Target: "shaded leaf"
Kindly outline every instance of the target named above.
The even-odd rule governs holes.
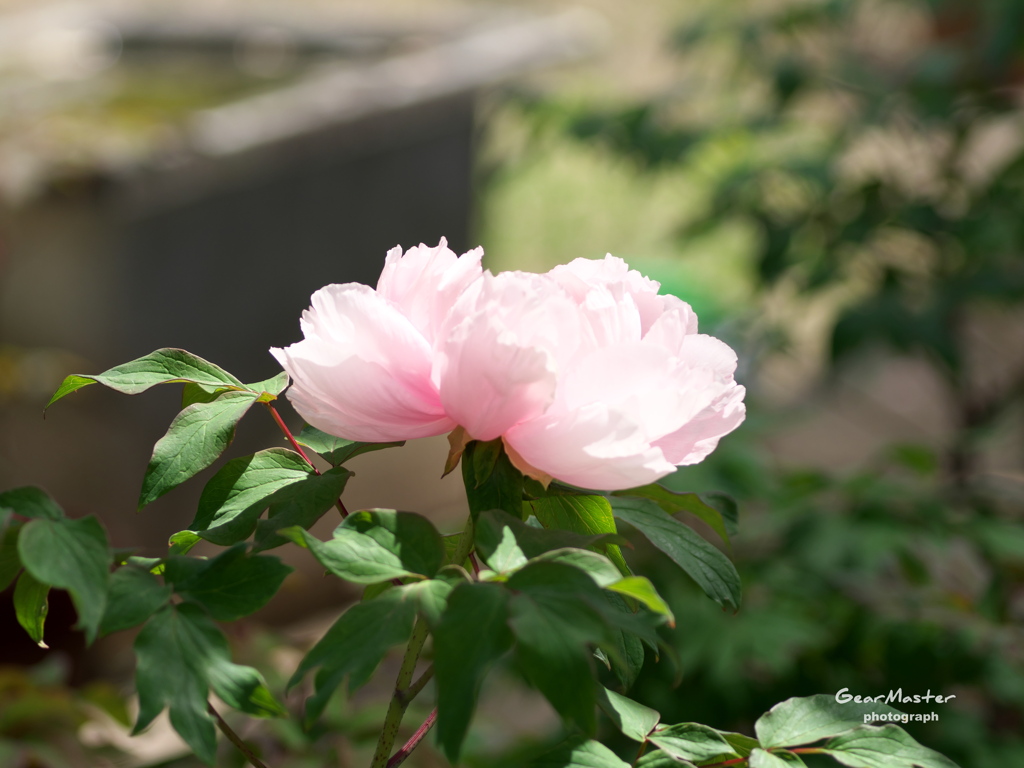
[[[48,598],[50,587],[34,578],[27,570],[21,574],[16,584],[13,597],[15,613],[18,622],[36,644],[44,648],[48,647],[44,641],[44,625],[48,610]]]
[[[130,628],[142,623],[168,602],[172,593],[171,587],[160,583],[158,579],[146,570],[129,566],[124,566],[116,570],[110,577],[107,605],[100,624],[100,634],[104,635]]]
[[[580,738],[575,738],[557,747],[551,751],[529,763],[527,768],[629,768],[629,764],[621,760],[609,749],[599,742]]]
[[[250,714],[261,716],[277,716],[285,714],[283,708],[276,702],[255,670],[231,663],[227,641],[200,606],[184,603],[165,607],[150,618],[136,639],[134,646],[137,660],[136,684],[139,695],[139,713],[133,733],[138,733],[149,725],[165,707],[169,707],[171,724],[202,761],[212,765],[215,759],[216,739],[213,722],[207,710],[207,697],[210,688],[228,704]]]
[[[693,578],[708,596],[721,604],[738,608],[741,597],[741,588],[739,576],[733,564],[717,549],[689,527],[668,515],[654,502],[647,499],[631,498],[612,498],[612,504],[616,517],[632,525],[639,531],[656,547],[666,554],[689,575]]]
[[[646,577],[638,576],[629,576],[604,586],[608,589],[634,599],[641,603],[654,613],[667,617],[669,624],[674,627],[675,622],[674,615],[666,602],[657,592],[653,585]]]
[[[598,586],[605,587],[622,579],[621,574],[614,564],[605,556],[593,551],[573,548],[565,548],[544,553],[538,557],[534,558],[531,562],[556,562],[572,566],[581,570],[588,574]]]
[[[330,435],[306,424],[296,437],[297,442],[317,453],[334,466],[340,466],[350,459],[363,454],[394,447],[400,447],[404,445],[405,441],[377,443],[372,443],[352,441]]]
[[[724,731],[719,731],[719,733],[730,745],[735,753],[742,757],[748,756],[752,751],[760,745],[757,739],[739,733]]]
[[[567,548],[586,549],[604,544],[623,541],[615,532],[596,535],[586,535],[556,528],[550,529],[531,525],[516,517],[500,510],[489,510],[478,514],[474,528],[475,543],[479,552],[485,559],[489,558],[504,538],[504,530],[508,529],[512,534],[517,545],[528,558],[535,558],[548,551]]]
[[[483,679],[492,665],[511,648],[513,638],[508,625],[508,592],[500,585],[483,583],[464,583],[455,587],[448,598],[448,605],[434,633],[435,662],[438,710],[437,728],[439,744],[452,763],[457,763],[461,749],[480,691]]]
[[[106,607],[108,572],[112,559],[105,532],[97,520],[91,516],[75,520],[64,518],[59,519],[37,518],[25,524],[18,539],[18,554],[25,568],[40,582],[69,591],[77,612],[80,626],[85,630],[87,642],[91,643],[95,638]]]
[[[306,703],[305,722],[307,726],[318,718],[334,692],[347,676],[351,676],[350,689],[354,690],[367,679],[392,646],[407,642],[411,635],[418,602],[405,588],[397,587],[386,591],[373,599],[352,605],[304,657],[289,683],[289,688],[295,685],[312,669],[321,667],[315,679],[316,692]]]
[[[353,511],[342,523],[341,528],[354,530],[367,536],[389,551],[398,556],[403,566],[411,572],[430,577],[434,576],[444,563],[445,551],[441,535],[428,519],[416,513],[379,509]]]
[[[523,509],[523,476],[511,463],[503,449],[501,439],[486,442],[472,441],[465,448],[462,458],[462,470],[470,511],[475,519],[479,514],[488,510],[501,510],[512,516],[521,518]]]
[[[730,533],[726,520],[720,511],[701,496],[695,493],[680,493],[672,491],[655,483],[632,489],[614,492],[613,496],[646,498],[656,502],[667,514],[674,515],[683,512],[693,514],[714,530],[728,544]]]
[[[293,569],[280,561],[277,557],[247,554],[245,544],[238,544],[210,560],[199,560],[192,558],[170,557],[167,562],[165,578],[174,584],[174,588],[181,596],[201,603],[215,620],[232,621],[259,610],[274,596],[286,577]]]
[[[14,514],[29,518],[43,518],[56,519],[64,517],[64,512],[56,502],[43,490],[34,486],[25,486],[0,493],[0,509],[10,510]]]
[[[597,701],[600,707],[622,733],[635,741],[644,742],[660,720],[660,714],[656,711],[622,695],[603,687],[599,687]]]
[[[22,525],[15,525],[5,528],[0,535],[0,591],[6,589],[13,581],[21,569],[21,563],[17,549],[17,541]]]

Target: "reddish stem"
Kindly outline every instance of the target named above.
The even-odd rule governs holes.
[[[437,716],[437,708],[434,708],[423,723],[412,736],[389,760],[386,765],[386,768],[396,768],[406,760],[427,734],[434,724]]]
[[[735,765],[749,761],[749,757],[742,757],[704,765],[704,768],[720,768],[723,766]],[[804,748],[797,748],[787,749],[784,751],[800,754],[817,754],[826,752],[822,748],[806,747]],[[768,748],[767,752],[773,752],[775,748]]]
[[[478,577],[481,569],[478,561],[476,557],[475,552],[471,552],[469,556],[470,561],[474,571],[475,576],[476,574]]]
[[[277,410],[274,407],[271,402],[265,402],[264,404],[282,432],[293,448],[312,469],[315,474],[320,475],[319,471],[292,434]],[[339,498],[336,503],[342,518],[348,517],[349,512],[340,498]]]

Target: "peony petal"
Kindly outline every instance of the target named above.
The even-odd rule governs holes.
[[[358,284],[330,285],[314,294],[311,308],[304,313],[302,327],[306,339],[283,349],[270,350],[294,381],[287,395],[298,412],[313,426],[343,438],[374,442],[398,440],[441,434],[455,427],[445,413],[431,378],[431,347],[409,320],[370,288]]]
[[[573,485],[600,490],[619,490],[651,483],[675,470],[675,466],[666,460],[661,450],[646,443],[635,422],[626,415],[602,403],[595,404],[559,415],[549,415],[517,425],[506,433],[504,440],[525,463],[537,468],[557,479]]]
[[[547,274],[557,282],[579,303],[583,303],[588,293],[595,288],[615,286],[631,296],[639,311],[641,323],[641,332],[645,333],[664,310],[664,297],[657,295],[661,284],[629,268],[625,261],[608,253],[603,260],[577,258],[568,264],[555,267]]]
[[[487,272],[463,294],[452,313],[460,322],[445,330],[435,371],[442,402],[447,413],[475,439],[487,441],[496,438],[521,421],[537,417],[545,411],[553,399],[559,368],[566,363],[580,343],[580,320],[577,308],[558,286],[538,275],[508,271],[496,277]]]
[[[421,244],[406,251],[403,257],[400,246],[388,252],[383,270],[378,282],[377,292],[402,312],[430,344],[435,344],[442,324],[461,293],[482,274],[481,259],[484,252],[479,247],[458,257],[447,246],[447,241],[443,238],[435,249]]]

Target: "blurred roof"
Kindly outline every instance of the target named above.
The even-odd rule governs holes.
[[[8,203],[32,199],[56,179],[81,176],[125,178],[144,172],[164,173],[271,146],[364,116],[466,92],[536,69],[579,58],[595,47],[600,25],[588,13],[571,11],[542,17],[507,8],[434,8],[429,12],[395,13],[395,6],[341,4],[328,9],[302,3],[259,7],[234,3],[210,5],[194,2],[148,5],[92,2],[17,6],[0,15],[0,197]]]

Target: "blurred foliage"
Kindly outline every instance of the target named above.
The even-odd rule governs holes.
[[[83,726],[100,722],[118,722],[127,727],[129,720],[125,702],[113,687],[103,682],[93,682],[77,690],[67,687],[64,667],[58,658],[53,657],[28,670],[15,667],[0,667],[0,764],[12,768],[78,768],[88,766],[107,768],[125,764],[126,755],[107,743],[98,732],[96,738],[80,738]]]
[[[783,283],[806,296],[842,289],[843,299],[831,333],[831,360],[837,364],[872,346],[925,356],[948,385],[960,434],[946,459],[958,482],[966,482],[972,470],[972,441],[1024,395],[1024,360],[1016,360],[997,387],[977,386],[965,327],[974,308],[985,305],[1009,306],[1024,299],[1024,224],[1018,214],[1024,205],[1024,148],[1021,104],[1024,73],[1024,4],[1016,0],[887,0],[813,0],[809,2],[716,4],[674,32],[670,41],[679,54],[680,78],[671,90],[640,102],[598,108],[525,97],[530,114],[540,123],[556,123],[578,139],[605,147],[652,172],[676,167],[708,183],[702,209],[680,222],[678,236],[684,244],[739,223],[754,233],[752,258],[756,280],[765,291]]]
[[[629,103],[595,105],[524,94],[519,102],[538,130],[554,127],[619,161],[625,157],[653,179],[677,171],[705,186],[700,202],[680,199],[678,233],[681,252],[732,227],[751,231],[749,264],[762,297],[781,291],[793,301],[831,296],[827,374],[839,378],[863,352],[878,349],[927,361],[945,387],[953,434],[940,445],[893,447],[851,476],[816,470],[783,470],[756,450],[730,439],[703,466],[681,470],[673,481],[680,491],[726,490],[736,496],[744,515],[734,546],[745,588],[744,608],[730,616],[666,574],[658,584],[680,621],[669,643],[678,657],[679,679],[671,679],[670,664],[648,665],[631,695],[660,710],[669,721],[693,719],[749,732],[753,717],[778,699],[850,688],[852,693],[956,693],[952,704],[907,706],[910,712],[938,711],[939,723],[908,728],[930,745],[972,768],[1024,764],[1024,538],[1020,489],[999,488],[980,469],[986,435],[1018,416],[1024,390],[1024,351],[1013,344],[980,353],[972,324],[985,315],[991,332],[1020,326],[1024,281],[1024,3],[1020,0],[824,0],[807,2],[705,4],[669,36],[678,61],[678,77],[670,89]],[[763,334],[761,345],[786,344],[784,326]],[[659,563],[663,556],[642,550],[635,555]],[[757,427],[747,424],[746,439],[755,442]]]
[[[745,589],[744,607],[734,615],[723,613],[687,585],[670,579],[667,567],[659,584],[680,620],[668,642],[678,659],[678,680],[669,679],[670,663],[647,667],[631,695],[661,710],[668,719],[702,718],[716,726],[750,731],[751,717],[781,698],[850,689],[850,693],[874,696],[901,688],[904,695],[955,694],[952,703],[895,705],[909,713],[937,712],[938,723],[908,726],[909,732],[963,765],[981,768],[1018,764],[1024,759],[1024,529],[1002,504],[976,498],[951,501],[933,452],[921,446],[894,446],[872,466],[840,479],[819,471],[773,469],[748,448],[724,446],[704,467],[680,470],[671,483],[681,488],[722,487],[736,495],[745,514],[733,546]],[[639,552],[639,557],[661,562],[656,552]]]

